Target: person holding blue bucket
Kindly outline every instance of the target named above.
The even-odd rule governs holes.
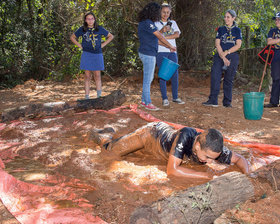
[[[224,90],[223,107],[232,107],[231,103],[232,101],[232,94],[233,82],[238,66],[239,60],[239,56],[237,52],[240,48],[242,43],[242,36],[240,28],[238,28],[235,22],[236,14],[235,10],[227,10],[224,17],[225,25],[218,28],[215,43],[216,48],[217,52],[214,56],[214,62],[211,71],[211,86],[210,93],[208,101],[201,103],[206,106],[218,107],[218,97],[220,90],[220,84],[223,71],[224,71],[223,92]]]
[[[177,24],[174,20],[171,20],[171,6],[167,3],[163,3],[161,7],[161,20],[157,22],[155,22],[155,24],[158,29],[164,36],[172,46],[176,47],[176,39],[179,38],[181,32]],[[164,43],[163,45],[159,40],[158,53],[156,57],[156,63],[159,69],[161,67],[164,57],[176,63],[178,63],[178,59],[177,54],[176,52],[171,52],[169,48],[165,47]],[[172,101],[179,104],[183,104],[186,102],[184,102],[179,98],[178,97],[178,82],[179,84],[178,75],[178,69],[176,69],[176,71],[171,75],[172,95],[173,99]],[[162,78],[163,77],[159,77],[160,79],[160,87],[162,98],[163,106],[169,106],[169,100],[168,102],[166,83],[167,80]]]
[[[269,104],[265,104],[264,107],[267,108],[272,108],[277,107],[279,106],[280,86],[280,29],[280,12],[278,12],[273,18],[275,21],[276,28],[271,28],[268,34],[267,44],[269,45],[273,45],[275,46],[274,51],[274,56],[271,63],[271,76],[273,81],[272,85],[270,101]]]
[[[143,86],[141,104],[144,107],[149,110],[159,110],[159,108],[152,104],[150,94],[150,89],[152,81],[153,81],[156,62],[156,57],[158,49],[158,39],[167,47],[172,51],[176,51],[176,47],[172,46],[165,38],[157,29],[155,25],[155,21],[159,21],[160,17],[160,9],[161,9],[159,4],[155,2],[151,2],[146,5],[139,13],[138,35],[140,43],[140,46],[138,52],[141,60],[143,64]]]

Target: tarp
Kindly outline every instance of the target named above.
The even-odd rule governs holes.
[[[0,199],[13,216],[21,223],[26,224],[33,224],[76,223],[85,223],[102,224],[107,223],[97,216],[94,216],[94,210],[93,206],[87,199],[83,198],[85,192],[95,190],[94,186],[90,186],[84,183],[80,180],[60,175],[52,176],[48,176],[43,182],[36,184],[27,183],[17,179],[5,171],[5,164],[13,159],[18,154],[13,150],[19,143],[13,142],[8,142],[0,140]],[[236,142],[225,138],[225,141],[236,146],[246,147],[262,153],[280,156],[280,146],[267,144]],[[150,122],[161,121],[148,113],[139,109],[138,105],[134,105],[124,106],[103,112],[110,114],[115,114],[121,111],[129,111],[133,112],[146,121]],[[186,126],[174,123],[165,122],[178,129]],[[5,129],[8,125],[4,123],[0,123],[0,130]],[[52,201],[59,201],[69,206],[60,206]],[[10,129],[13,125],[18,125],[21,121],[14,121],[9,126]],[[199,132],[204,130],[197,129]]]

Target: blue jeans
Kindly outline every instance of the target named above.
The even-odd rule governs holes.
[[[150,89],[152,81],[153,81],[155,68],[156,61],[156,57],[143,54],[139,52],[139,56],[143,64],[143,81],[142,98],[142,102],[143,102],[147,105],[151,103],[150,93]]]
[[[233,82],[238,66],[239,60],[239,56],[236,52],[231,54],[226,57],[231,61],[230,65],[227,69],[224,74],[223,89],[224,93],[223,104],[225,106],[231,104],[232,98],[232,94]],[[214,57],[214,63],[211,70],[211,88],[210,92],[209,101],[214,104],[218,104],[218,97],[220,90],[220,84],[223,71],[222,68],[224,64],[223,60],[220,58],[218,54],[217,53]]]
[[[157,54],[156,61],[158,68],[160,68],[163,58],[164,57],[165,57],[177,63],[178,63],[178,60],[177,53],[173,52],[160,52]],[[177,69],[171,78],[172,91],[172,95],[173,99],[177,99],[178,97],[178,69]],[[167,95],[166,80],[160,78],[160,88],[163,101],[164,99],[168,99]]]

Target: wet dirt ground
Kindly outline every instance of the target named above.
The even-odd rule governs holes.
[[[128,156],[124,160],[120,160],[110,153],[101,151],[96,144],[86,138],[87,131],[96,128],[112,127],[118,130],[114,137],[118,137],[147,123],[131,112],[123,111],[117,115],[91,111],[87,113],[63,117],[49,118],[37,120],[22,120],[16,125],[6,127],[1,133],[1,139],[7,141],[21,143],[17,150],[19,156],[6,163],[6,170],[15,177],[26,182],[36,183],[36,179],[30,177],[36,172],[39,179],[58,172],[63,175],[81,179],[98,189],[93,191],[88,191],[84,197],[93,204],[95,213],[108,223],[128,223],[129,215],[137,207],[169,195],[173,192],[200,183],[167,178],[165,171],[165,161],[155,159],[149,154],[138,152]],[[219,100],[220,106],[216,108],[201,106],[202,102],[206,101],[209,93],[209,80],[207,74],[181,72],[180,77],[179,97],[186,101],[186,105],[179,105],[171,102],[169,107],[163,109],[157,78],[152,84],[151,95],[153,104],[160,107],[160,111],[147,111],[152,115],[162,120],[202,129],[215,128],[221,131],[225,137],[238,142],[255,142],[279,145],[280,123],[279,116],[280,108],[265,109],[262,119],[258,121],[244,120],[242,94],[251,91],[256,91],[258,87],[254,84],[243,85],[237,82],[233,94],[232,108],[223,108],[222,103],[222,91]],[[36,102],[70,101],[84,98],[83,77],[80,78],[72,81],[60,83],[48,81],[39,82],[31,80],[10,90],[0,90],[0,112],[6,109]],[[247,203],[239,208],[238,216],[234,217],[235,223],[265,223],[262,214],[263,209],[275,211],[270,220],[279,220],[279,194],[269,191],[267,197],[256,201],[252,204]],[[103,92],[105,96],[115,89],[120,89],[126,94],[127,100],[124,105],[139,104],[141,99],[142,79],[141,75],[128,77],[112,78],[103,75]],[[237,151],[249,159],[255,169],[266,162],[258,160],[245,149],[228,145],[232,149]],[[0,211],[2,223],[17,223],[2,205]],[[262,156],[268,161],[274,161],[275,157]],[[170,87],[168,84],[168,97],[172,99]],[[269,102],[269,94],[266,94],[265,102]],[[96,96],[95,91],[91,91],[91,98]],[[248,221],[248,211],[252,218]],[[70,205],[62,203],[61,207]],[[207,166],[199,169],[209,169]],[[18,171],[24,166],[24,170]],[[94,88],[94,81],[91,86]]]

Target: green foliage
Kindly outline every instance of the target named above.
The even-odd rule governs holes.
[[[104,48],[105,70],[112,75],[120,75],[133,74],[135,70],[142,70],[142,65],[138,56],[139,41],[137,35],[137,14],[149,0],[103,0],[76,0],[72,1],[60,0],[1,0],[0,7],[0,88],[12,87],[30,78],[40,80],[47,79],[63,80],[74,77],[80,72],[79,66],[81,51],[69,41],[70,36],[83,22],[83,14],[87,11],[92,11],[96,14],[98,22],[113,34],[116,38]],[[231,8],[237,12],[238,16],[237,21],[244,35],[243,47],[253,48],[266,45],[266,35],[274,23],[271,19],[279,6],[279,1],[273,0],[235,0],[231,1],[223,0],[216,1],[206,0],[202,1],[190,0],[170,0],[173,10],[173,15],[183,33],[177,41],[179,60],[182,69],[209,69],[214,48],[215,28],[223,24],[223,17],[226,9]]]

